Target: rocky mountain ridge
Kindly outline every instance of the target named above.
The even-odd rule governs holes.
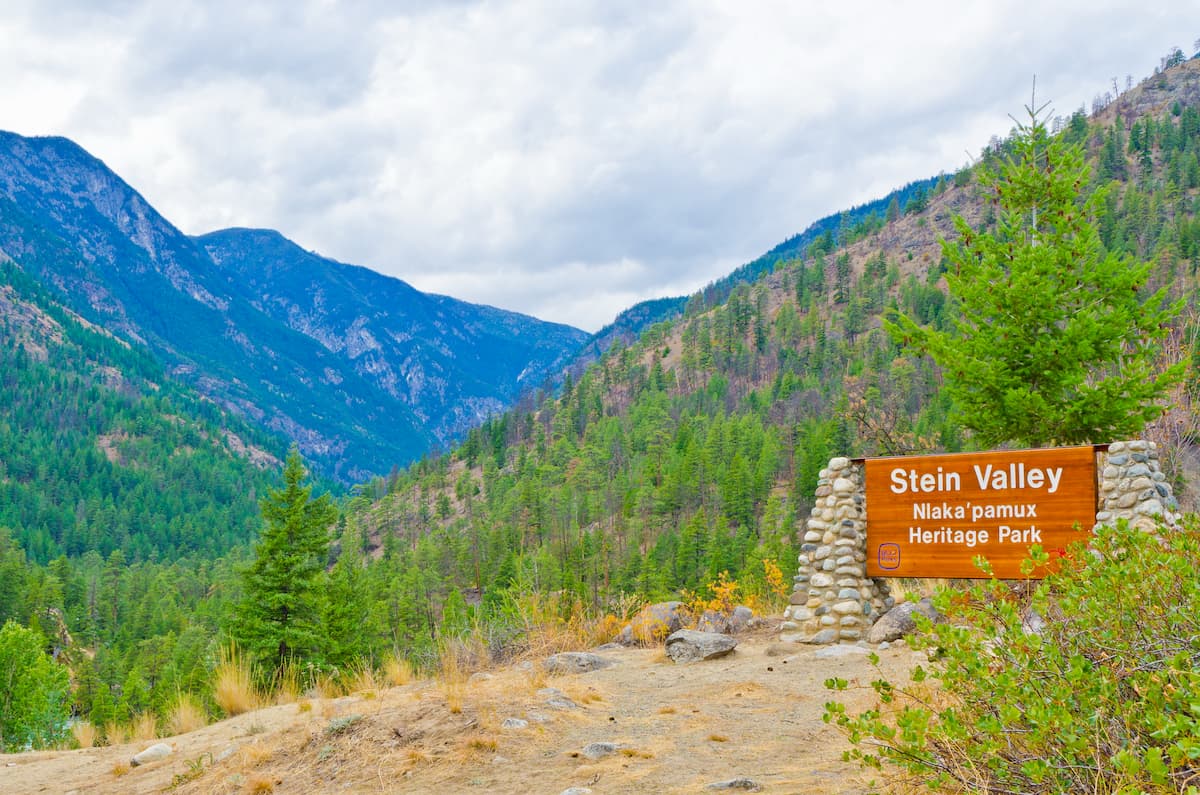
[[[415,459],[513,402],[522,390],[534,386],[561,367],[588,336],[580,330],[446,297],[425,295],[401,281],[307,253],[277,233],[226,230],[194,239],[181,232],[99,160],[65,138],[29,138],[0,132],[0,250],[43,284],[68,308],[126,340],[149,347],[171,373],[215,401],[296,442],[319,469],[349,483]]]

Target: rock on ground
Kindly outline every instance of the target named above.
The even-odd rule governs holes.
[[[754,616],[753,611],[745,606],[737,606],[729,614],[714,610],[706,610],[697,623],[697,630],[729,634],[735,634],[745,630]]]
[[[719,658],[732,652],[737,645],[737,640],[728,635],[694,630],[679,630],[668,637],[666,641],[666,653],[675,663],[684,663]]]
[[[550,656],[544,663],[545,670],[550,673],[563,674],[578,674],[593,671],[613,665],[615,661],[590,652],[563,652]]]
[[[729,790],[738,790],[752,792],[760,792],[763,787],[750,778],[742,777],[722,781],[713,782],[705,786],[706,790],[722,791]]]
[[[594,761],[617,753],[621,746],[610,742],[593,742],[584,747],[581,752],[582,756]]]
[[[683,613],[684,605],[679,601],[669,601],[646,606],[625,626],[617,637],[617,641],[623,645],[651,644],[682,628],[685,618]]]
[[[132,757],[130,761],[131,766],[136,767],[154,761],[165,758],[171,754],[172,750],[171,746],[165,743],[158,743],[145,749]]]
[[[937,622],[944,619],[927,597],[917,602],[905,602],[894,607],[878,619],[868,632],[866,640],[870,643],[880,643],[884,641],[893,641],[910,634],[917,630],[914,614],[918,612]]]

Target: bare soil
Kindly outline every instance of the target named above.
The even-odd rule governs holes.
[[[822,721],[823,705],[831,697],[822,682],[836,676],[866,685],[880,674],[868,661],[865,648],[837,647],[838,651],[777,643],[774,633],[741,638],[737,651],[722,659],[676,666],[658,648],[603,651],[616,665],[586,674],[547,676],[539,663],[527,662],[455,682],[424,681],[333,699],[314,699],[265,708],[165,740],[175,751],[164,760],[130,769],[129,759],[154,741],[99,748],[0,756],[0,792],[11,793],[509,793],[557,795],[569,787],[588,787],[595,793],[698,793],[709,783],[745,777],[759,784],[764,792],[858,793],[867,791],[867,779],[857,766],[840,761],[845,739]],[[881,670],[891,678],[904,676],[920,658],[902,645],[879,653]],[[592,742],[616,743],[618,752],[592,761],[580,752]],[[873,701],[866,687],[843,694],[842,701],[865,709]],[[556,709],[546,688],[557,688],[577,706]],[[501,722],[510,717],[528,721],[528,728],[504,729]]]

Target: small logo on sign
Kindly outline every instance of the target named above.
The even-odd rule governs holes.
[[[878,561],[880,569],[889,570],[893,570],[899,568],[900,564],[900,550],[899,545],[888,543],[886,544],[880,544],[878,548]]]

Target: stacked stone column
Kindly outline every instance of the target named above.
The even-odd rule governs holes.
[[[821,644],[859,641],[876,619],[894,605],[886,580],[866,577],[866,509],[863,465],[837,456],[819,474],[816,502],[805,525],[791,605],[785,610],[781,641]],[[1144,439],[1112,443],[1097,457],[1098,503],[1096,527],[1125,519],[1133,526],[1153,532],[1161,522],[1174,527],[1179,519],[1177,502],[1160,467],[1157,445]]]
[[[886,582],[866,577],[866,514],[863,466],[839,456],[819,473],[816,503],[806,524],[791,603],[785,612],[782,640],[821,644],[862,639],[873,620],[893,605]]]
[[[1178,522],[1178,503],[1160,467],[1158,449],[1156,443],[1143,440],[1113,442],[1100,458],[1098,480],[1100,503],[1096,519],[1096,525],[1115,525],[1118,520],[1125,519],[1133,526],[1146,531],[1154,530],[1160,519],[1172,527]]]

